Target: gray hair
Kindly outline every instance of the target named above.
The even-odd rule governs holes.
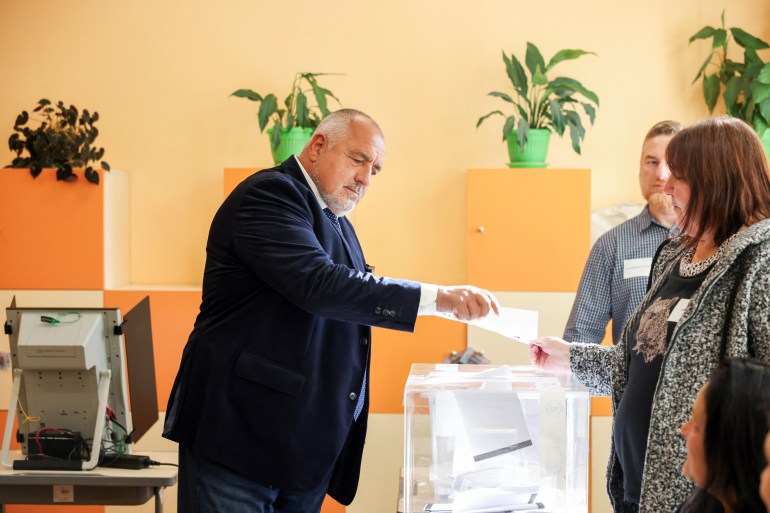
[[[381,129],[375,120],[363,112],[355,109],[345,108],[333,112],[324,118],[316,128],[314,133],[318,133],[324,135],[329,149],[348,136],[350,124],[353,120],[360,119],[369,123],[376,129],[380,136],[385,139]]]

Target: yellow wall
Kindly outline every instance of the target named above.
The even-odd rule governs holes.
[[[537,42],[548,59],[558,49],[569,47],[593,50],[600,55],[562,65],[564,73],[579,79],[597,92],[602,102],[595,128],[589,130],[582,157],[571,152],[568,140],[554,140],[549,157],[552,167],[592,168],[592,207],[600,208],[621,200],[638,201],[636,161],[643,132],[654,122],[666,116],[690,121],[705,114],[699,87],[689,85],[707,50],[705,42],[688,47],[687,38],[706,23],[717,23],[725,2],[715,0],[583,1],[485,0],[481,2],[434,0],[398,0],[367,2],[348,0],[279,2],[227,0],[105,2],[101,0],[29,0],[0,2],[0,140],[4,146],[16,115],[43,96],[99,111],[100,142],[112,167],[131,172],[131,280],[140,283],[198,283],[202,273],[205,239],[212,214],[220,202],[224,167],[259,167],[270,162],[265,135],[258,135],[254,104],[227,95],[241,86],[285,96],[296,70],[345,73],[322,82],[349,106],[364,109],[381,122],[388,146],[385,170],[354,217],[369,261],[382,273],[438,282],[465,281],[465,171],[474,167],[502,167],[507,160],[497,120],[475,129],[477,117],[503,104],[485,94],[506,87],[500,49],[522,55],[526,41]],[[770,35],[770,3],[760,0],[730,2],[726,21],[766,38]],[[9,163],[13,155],[3,149],[0,164]]]

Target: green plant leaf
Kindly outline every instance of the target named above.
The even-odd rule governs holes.
[[[596,110],[595,109],[592,105],[587,103],[581,102],[581,104],[583,107],[586,113],[589,117],[590,123],[593,125],[595,121],[596,114]]]
[[[246,98],[252,101],[262,102],[262,96],[255,92],[249,89],[239,89],[234,92],[230,95],[237,97]]]
[[[725,85],[729,79],[737,74],[742,74],[745,72],[746,66],[744,63],[737,62],[727,59],[722,64],[720,74],[720,81]]]
[[[712,49],[716,49],[726,44],[727,33],[726,30],[722,29],[716,29],[713,34]]]
[[[703,63],[691,84],[694,84],[701,76],[706,68],[711,62],[713,58],[714,52],[712,52]]]
[[[763,65],[763,66],[758,73],[756,77],[757,81],[763,84],[770,84],[770,63],[768,63]]]
[[[26,111],[22,111],[22,113],[18,115],[14,125],[14,129],[16,129],[21,126],[26,124],[27,123],[29,119],[29,115]]]
[[[87,181],[92,182],[90,183],[98,184],[99,182],[99,174],[90,166],[89,166],[85,168],[84,175]]]
[[[758,103],[758,109],[759,113],[762,117],[766,124],[770,117],[770,98],[766,98]]]
[[[512,115],[506,118],[503,128],[503,141],[506,141],[513,131],[515,123],[515,119]]]
[[[554,99],[550,98],[549,100],[551,124],[557,134],[562,135],[565,128],[566,118],[563,116],[560,104]]]
[[[518,104],[515,105],[522,119],[526,119],[528,118],[528,114],[526,110],[522,105]]]
[[[764,84],[757,81],[753,81],[749,83],[750,94],[754,101],[758,103],[762,102],[764,100],[770,96],[770,84]]]
[[[548,64],[545,69],[546,72],[553,68],[557,63],[567,60],[571,60],[576,59],[584,55],[596,55],[596,53],[588,51],[577,49],[564,49],[556,53],[550,60]]]
[[[339,100],[331,94],[328,90],[321,87],[314,83],[313,88],[314,95],[319,109],[321,113],[322,117],[328,116],[331,112],[328,107],[327,95],[334,97],[339,102]]]
[[[705,101],[710,112],[713,112],[720,91],[719,78],[715,73],[704,77],[703,82],[703,92]]]
[[[543,86],[548,84],[548,80],[546,76],[542,71],[541,67],[538,65],[536,68],[534,73],[532,77],[532,82],[533,86]]]
[[[755,49],[747,48],[744,52],[745,69],[744,74],[751,74],[753,77],[757,74],[764,64]]]
[[[590,100],[599,107],[599,101],[598,96],[594,92],[587,89],[577,80],[565,77],[557,77],[549,83],[549,88],[557,89],[562,88],[574,91],[581,94],[586,98]]]
[[[580,142],[584,139],[585,134],[585,130],[582,124],[582,122],[578,114],[573,111],[568,111],[566,114],[570,135],[573,150],[578,154],[581,154]]]
[[[111,169],[110,165],[107,162],[103,161],[101,163],[101,167],[106,171],[110,171]]]
[[[478,128],[482,123],[484,121],[491,116],[496,114],[505,117],[505,115],[499,110],[495,110],[479,118],[478,122],[477,120],[476,128]]]
[[[296,106],[295,104],[296,119],[295,117],[296,126],[301,127],[306,127],[309,123],[309,114],[307,104],[307,98],[303,92],[299,91],[296,97]],[[291,128],[292,125],[287,122],[287,128]]]
[[[538,48],[532,43],[528,42],[525,57],[525,63],[531,74],[534,78],[539,66],[540,71],[547,69],[543,58]]]
[[[277,99],[274,94],[266,95],[261,102],[258,112],[260,131],[264,131],[265,127],[266,127],[270,117],[277,112]]]
[[[689,44],[696,40],[702,39],[706,39],[712,36],[716,29],[710,26],[705,26],[689,38]]]
[[[523,151],[526,144],[528,138],[529,126],[526,120],[521,119],[518,124],[516,131],[517,135],[517,142]]]
[[[282,131],[283,127],[281,123],[280,118],[274,123],[270,137],[271,150],[275,153],[279,147],[282,136]]]
[[[522,97],[526,97],[528,93],[528,81],[524,69],[518,59],[512,53],[510,59],[509,59],[503,51],[503,57],[506,67],[506,72],[514,88]]]
[[[743,80],[739,77],[736,76],[727,81],[727,85],[722,96],[725,101],[725,110],[733,117],[738,108],[737,103],[739,95],[743,86]],[[712,89],[711,94],[719,95],[719,82],[716,77],[716,75],[710,75],[707,79],[713,77],[711,88],[716,88],[716,92],[715,94]],[[706,104],[709,108],[709,112],[713,112],[716,104],[716,97],[714,97],[710,104],[711,97],[706,97]],[[706,95],[706,82],[704,79],[703,84],[703,94]]]
[[[730,28],[730,30],[734,39],[738,45],[744,48],[750,48],[755,50],[769,48],[770,46],[764,41],[737,27]]]
[[[768,127],[767,122],[761,116],[757,116],[754,118],[754,122],[753,126],[755,131],[761,139]]]
[[[491,96],[500,98],[509,103],[516,104],[516,103],[511,96],[505,93],[494,91],[489,93],[488,92],[488,96]]]

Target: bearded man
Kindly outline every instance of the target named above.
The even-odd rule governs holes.
[[[676,217],[669,197],[662,192],[670,173],[664,154],[671,138],[682,129],[681,123],[667,120],[655,124],[647,133],[644,139],[640,161],[639,179],[641,191],[647,203],[639,215],[615,227],[597,239],[589,255],[563,337],[567,342],[600,343],[604,338],[608,322],[612,320],[612,343],[619,342],[625,324],[644,296],[653,257],[659,245],[676,230],[674,224]]]

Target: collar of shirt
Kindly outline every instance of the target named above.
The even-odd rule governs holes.
[[[649,210],[649,205],[646,204],[638,216],[636,216],[637,226],[640,233],[654,225],[659,226],[667,230],[672,237],[678,234],[678,230],[675,225],[669,228],[657,221],[652,215]]]
[[[328,206],[322,198],[316,185],[295,154],[294,156],[295,160],[302,172],[310,188],[322,209],[330,208]],[[341,218],[345,216],[343,216],[337,216]]]

